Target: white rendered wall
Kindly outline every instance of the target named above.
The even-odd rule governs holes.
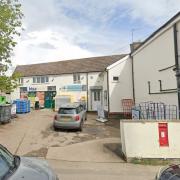
[[[151,93],[155,93],[160,92],[160,87],[159,80],[163,81],[162,82],[162,88],[165,89],[176,89],[177,87],[177,83],[175,73],[173,70],[173,67],[166,70],[160,72],[159,70],[175,65],[174,41],[173,30],[173,28],[170,28],[170,29],[166,31],[161,35],[154,40],[149,44],[142,49],[133,56],[134,68],[134,73],[135,95],[135,99],[136,103],[144,102],[148,101],[161,102],[168,104],[178,105],[178,102],[177,93],[165,94],[161,94],[149,95],[148,88],[148,81],[150,81],[151,87]]]
[[[169,142],[169,146],[167,147],[160,147],[159,142],[159,138],[158,123],[165,122],[167,122],[167,121],[153,121],[147,120],[149,121],[137,120],[139,121],[131,120],[124,120],[120,122],[121,132],[121,136],[122,150],[126,157],[129,158],[180,158],[180,153],[179,148],[180,150],[180,121],[168,121],[168,135]]]
[[[41,84],[39,83],[33,83],[33,77],[24,77],[24,82],[20,87],[34,88],[37,90],[35,91],[47,91],[47,87],[50,86],[56,86],[57,95],[67,95],[71,94],[73,95],[73,99],[78,99],[79,96],[86,96],[87,99],[87,91],[75,92],[65,92],[63,89],[63,87],[68,85],[72,85],[74,84],[73,79],[73,74],[64,74],[62,75],[51,75],[47,77],[49,77],[49,81],[50,82]],[[95,86],[103,86],[103,82],[104,76],[103,78],[103,73],[99,72],[94,72],[92,73],[88,73],[88,100],[89,104],[88,105],[89,109],[87,110],[91,110],[91,94],[90,87]],[[20,97],[20,88],[16,88],[11,94],[11,96],[12,100],[19,99]],[[80,85],[87,85],[87,73],[80,73],[81,81]]]
[[[132,68],[131,59],[129,58],[126,59],[121,61],[116,65],[110,69],[109,70],[109,88],[110,112],[123,112],[122,105],[121,103],[122,99],[133,99],[132,80]],[[114,82],[113,80],[113,76],[117,76],[119,77],[119,81],[118,82]]]

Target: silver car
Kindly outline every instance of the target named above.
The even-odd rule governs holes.
[[[56,175],[49,166],[46,161],[33,158],[23,157],[16,156],[11,154],[6,148],[1,145],[0,146],[0,180],[18,180],[22,179],[27,180],[58,180],[58,178]]]
[[[80,103],[71,103],[69,104],[65,104],[60,107],[58,112],[54,117],[54,121],[53,125],[55,130],[59,129],[57,128],[70,129],[79,129],[81,131],[83,127],[84,122],[87,118],[87,115],[85,105]]]

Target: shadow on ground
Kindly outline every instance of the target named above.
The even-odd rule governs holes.
[[[120,158],[125,161],[125,159],[124,155],[122,151],[122,147],[121,143],[106,143],[105,145],[104,143],[104,148],[107,149],[112,153],[116,155]]]

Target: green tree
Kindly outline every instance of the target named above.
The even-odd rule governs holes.
[[[16,42],[16,37],[20,35],[21,28],[22,24],[22,19],[23,15],[21,9],[21,5],[18,0],[0,0],[0,91],[5,92],[9,92],[13,89],[18,86],[17,80],[18,76],[16,75],[10,76],[12,77],[6,76],[6,73],[8,69],[11,65],[11,58],[13,51],[14,46],[15,48]]]

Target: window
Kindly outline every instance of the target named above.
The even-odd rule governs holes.
[[[82,91],[87,91],[87,85],[82,85]]]
[[[27,92],[27,87],[20,87],[20,92]]]
[[[46,75],[45,80],[46,83],[49,82],[49,76],[48,78]]]
[[[100,101],[100,91],[94,91],[94,101]]]
[[[40,77],[37,77],[37,83],[40,83]]]
[[[20,78],[19,81],[20,84],[23,84],[24,82],[24,78]]]
[[[58,112],[58,114],[76,114],[76,109],[74,108],[60,108]]]
[[[37,77],[33,77],[33,83],[45,83],[49,82],[49,77],[45,76],[39,76]]]
[[[45,77],[42,76],[41,79],[41,83],[45,83]]]
[[[2,177],[9,175],[10,173],[11,168],[15,168],[13,161],[14,163],[14,158],[12,154],[9,153],[9,152],[2,148],[0,148],[0,171],[1,169],[0,174],[0,179],[5,179]]]
[[[33,77],[33,83],[37,83],[37,78],[35,77]]]
[[[47,89],[49,91],[56,91],[56,86],[48,86]]]
[[[73,80],[74,84],[80,84],[81,80],[80,82],[80,74],[73,74]]]
[[[113,76],[113,80],[114,82],[118,82],[119,81],[119,77],[117,76]]]

